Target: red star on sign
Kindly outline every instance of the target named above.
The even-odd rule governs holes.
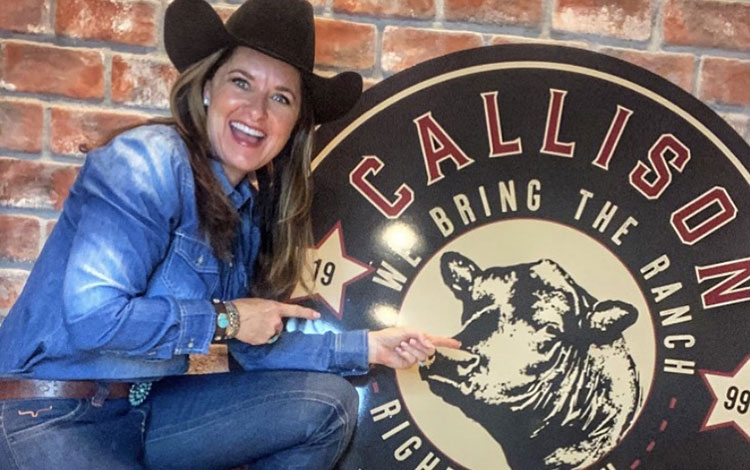
[[[726,373],[701,370],[700,373],[713,397],[713,402],[706,418],[701,427],[701,431],[709,430],[722,427],[732,426],[750,442],[750,356],[747,356],[741,364],[731,373]]]
[[[345,299],[345,290],[348,285],[370,274],[375,270],[371,267],[347,255],[343,240],[341,222],[339,221],[334,226],[307,255],[311,263],[305,275],[308,284],[313,290],[309,294],[299,283],[293,292],[291,300],[296,301],[315,296],[324,302],[337,318],[342,319]]]

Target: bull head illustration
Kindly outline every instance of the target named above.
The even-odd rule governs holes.
[[[617,300],[598,301],[580,286],[555,262],[547,259],[533,263],[482,270],[471,260],[457,252],[447,252],[441,256],[442,279],[462,305],[462,330],[454,337],[463,343],[461,352],[438,353],[432,361],[420,367],[420,377],[429,383],[430,390],[449,404],[459,407],[466,416],[482,425],[502,446],[513,469],[567,469],[580,468],[595,462],[617,443],[629,426],[640,400],[640,389],[636,367],[621,333],[637,321],[638,312],[631,304]]]

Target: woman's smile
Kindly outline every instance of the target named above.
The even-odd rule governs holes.
[[[257,128],[245,124],[239,121],[230,121],[230,126],[234,137],[240,145],[247,146],[258,146],[266,136],[265,132]]]

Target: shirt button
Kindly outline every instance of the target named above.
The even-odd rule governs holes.
[[[193,347],[194,349],[194,341],[192,340],[190,340],[187,346],[192,349]]]
[[[229,267],[231,268],[233,267],[233,263],[231,260],[229,263]]]
[[[200,255],[197,260],[197,264],[202,266],[204,259],[203,255]]]

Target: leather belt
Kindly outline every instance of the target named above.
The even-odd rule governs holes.
[[[92,398],[99,394],[100,398],[119,399],[128,397],[131,383],[125,382],[65,381],[41,380],[23,379],[25,380],[0,380],[0,400],[30,399],[43,398],[66,398],[77,399]]]

